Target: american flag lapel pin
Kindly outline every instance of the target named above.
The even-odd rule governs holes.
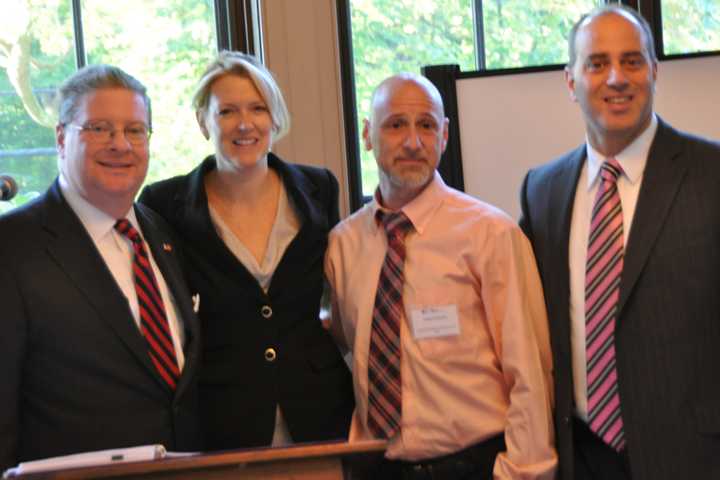
[[[171,244],[167,243],[163,243],[163,245],[162,246],[164,251],[168,252],[172,252],[173,248]]]

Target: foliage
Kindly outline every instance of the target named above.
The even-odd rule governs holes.
[[[662,0],[662,7],[664,54],[678,54],[703,51],[720,51],[720,1],[716,0]]]
[[[464,70],[475,70],[475,56],[472,0],[448,0],[441,2],[425,0],[351,0],[352,38],[358,118],[358,132],[362,131],[362,118],[368,117],[370,97],[373,89],[382,79],[392,74],[405,71],[416,72],[424,65],[448,63],[459,63]],[[361,161],[363,192],[366,196],[372,193],[377,183],[377,167],[371,154],[363,151]]]

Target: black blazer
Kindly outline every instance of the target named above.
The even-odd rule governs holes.
[[[136,206],[135,211],[153,255],[176,302],[185,330],[185,366],[175,394],[168,388],[150,361],[145,341],[133,320],[127,301],[80,221],[63,198],[57,180],[44,195],[0,218],[0,385],[0,470],[22,461],[83,451],[161,443],[172,450],[196,450],[200,447],[197,414],[197,370],[200,349],[197,320],[192,310],[191,298],[173,251],[165,251],[163,244],[172,245],[171,239],[162,229],[163,221],[146,207]]]
[[[627,245],[621,284],[615,343],[622,412],[633,480],[653,480],[688,478],[720,478],[720,379],[717,374],[720,363],[720,151],[720,145],[679,132],[660,120],[649,154]],[[586,156],[584,145],[554,162],[530,171],[521,189],[522,215],[521,226],[532,242],[545,290],[554,359],[556,415],[555,419],[562,480],[574,479],[572,430],[573,394],[570,334],[568,244],[572,211],[577,181]]]
[[[197,168],[187,175],[166,180],[147,187],[139,199],[161,214],[176,231],[182,242],[186,275],[192,290],[200,294],[200,316],[204,341],[201,374],[201,415],[206,434],[206,449],[211,450],[269,445],[274,431],[276,404],[280,405],[291,435],[296,442],[346,438],[354,405],[351,375],[336,346],[319,321],[320,300],[323,289],[323,260],[329,230],[338,220],[338,188],[336,180],[328,170],[285,163],[269,153],[269,167],[278,172],[302,222],[301,229],[288,247],[274,274],[267,294],[216,233],[209,214],[203,177],[216,166],[214,157],[209,157]],[[275,349],[275,360],[266,359],[266,349]]]

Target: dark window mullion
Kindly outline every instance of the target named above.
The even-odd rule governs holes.
[[[485,34],[484,23],[483,0],[474,0],[474,6],[473,13],[475,26],[476,60],[476,66],[478,70],[486,70]]]
[[[75,47],[75,55],[76,65],[79,70],[87,64],[87,59],[84,40],[84,34],[82,20],[82,13],[81,0],[72,0],[71,4],[73,17],[73,27]]]
[[[262,46],[257,44],[260,36],[255,34],[259,31],[259,7],[256,0],[214,0],[217,35],[217,42],[218,50],[234,50],[262,57]]]
[[[661,13],[661,0],[623,0],[619,2],[611,0],[606,0],[606,3],[621,3],[638,11],[648,22],[653,33],[655,44],[655,48],[658,58],[664,58],[664,50],[663,33]]]
[[[362,187],[362,179],[358,125],[358,116],[356,98],[354,64],[352,45],[351,0],[338,0],[337,7],[339,46],[342,92],[343,112],[345,128],[345,137],[347,161],[347,181],[351,212],[359,209],[364,203]]]

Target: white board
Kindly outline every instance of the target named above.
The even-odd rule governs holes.
[[[532,167],[549,161],[582,143],[585,137],[584,124],[578,105],[570,100],[562,70],[460,79],[456,82],[465,188],[466,192],[501,208],[516,219],[520,216],[519,190],[526,172]],[[659,66],[656,87],[656,112],[674,127],[720,141],[720,56],[662,61]]]

